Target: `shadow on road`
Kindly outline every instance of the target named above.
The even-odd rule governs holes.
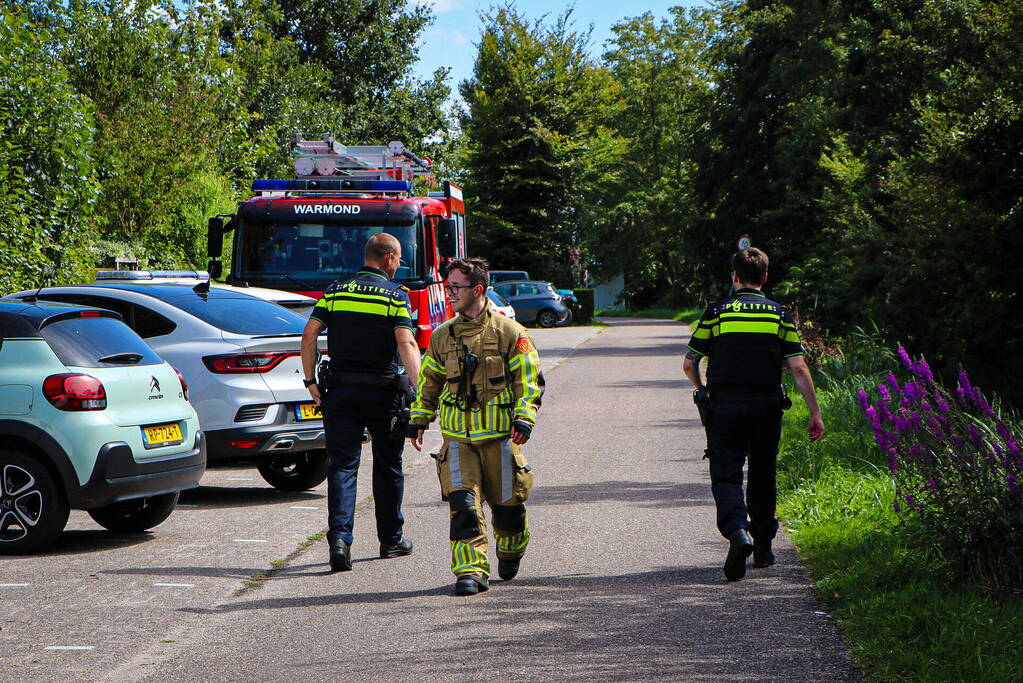
[[[270,487],[202,486],[181,492],[180,503],[215,507],[235,507],[257,505],[269,505],[282,503],[319,502],[325,501],[325,494],[312,491],[298,492],[285,492]]]
[[[707,506],[710,499],[709,485],[703,484],[664,482],[606,481],[562,486],[548,486],[538,487],[529,501],[535,505],[548,505],[589,504],[604,501],[620,501],[647,508],[663,507],[670,508],[676,507]]]
[[[598,387],[607,388],[636,388],[667,389],[678,390],[687,388],[691,386],[687,380],[679,379],[648,379],[638,378],[633,380],[597,385]]]
[[[680,340],[674,343],[646,345],[637,347],[603,346],[592,345],[581,347],[577,353],[590,357],[652,357],[675,356],[681,357],[685,351],[685,345]]]
[[[46,551],[36,554],[41,557],[101,552],[128,547],[148,542],[156,538],[152,532],[130,533],[115,533],[100,528],[93,530],[65,530],[58,539],[55,545]]]
[[[861,680],[854,667],[836,667],[834,654],[820,649],[820,630],[832,628],[825,618],[813,614],[814,604],[798,581],[783,579],[798,576],[798,565],[751,571],[743,582],[727,585],[719,566],[668,567],[614,576],[569,574],[543,577],[521,576],[511,583],[494,581],[488,593],[470,598],[453,597],[450,584],[400,591],[353,592],[229,602],[214,609],[184,608],[180,611],[205,615],[270,610],[303,610],[362,604],[386,605],[389,612],[407,610],[410,615],[422,613],[422,598],[450,599],[452,607],[471,604],[475,610],[457,609],[457,619],[476,633],[469,653],[454,655],[446,621],[423,626],[433,645],[416,650],[416,658],[437,681],[465,679],[467,658],[492,671],[520,670],[537,662],[557,663],[557,680]],[[408,666],[408,652],[380,645],[365,662],[350,662],[353,677],[384,671],[401,671]],[[781,562],[793,562],[794,551],[779,552]],[[317,662],[305,661],[303,665],[317,671]]]

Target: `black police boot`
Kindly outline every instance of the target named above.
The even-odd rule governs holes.
[[[380,544],[380,559],[389,559],[412,554],[413,544],[411,540],[404,536],[398,542],[391,544]]]
[[[330,548],[330,564],[331,572],[337,572],[350,571],[352,568],[350,545],[341,539],[335,539],[329,542]]]
[[[753,568],[763,568],[771,566],[775,563],[775,557],[772,551],[771,542],[761,543],[754,541],[753,550]]]
[[[511,581],[517,574],[519,569],[521,558],[511,560],[499,559],[498,564],[498,573],[501,579],[505,581]]]
[[[730,547],[723,567],[726,578],[730,581],[738,581],[746,575],[746,560],[753,551],[753,544],[749,533],[744,529],[738,529],[729,535]]]
[[[488,577],[482,575],[468,574],[458,575],[454,589],[455,595],[460,596],[472,595],[487,591],[489,587]]]

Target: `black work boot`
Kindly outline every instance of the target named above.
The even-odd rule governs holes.
[[[771,566],[775,563],[775,557],[772,551],[771,542],[761,543],[754,541],[753,548],[753,568],[763,568]]]
[[[350,545],[341,539],[335,539],[329,542],[330,550],[330,564],[331,572],[351,571],[352,567]]]
[[[726,578],[730,581],[738,581],[746,575],[746,560],[753,551],[753,542],[746,529],[737,529],[728,536],[730,547],[723,567]]]
[[[455,595],[462,596],[472,595],[487,591],[489,587],[488,579],[485,575],[467,574],[462,574],[457,577],[454,589]]]
[[[396,543],[380,544],[380,558],[385,559],[396,558],[396,557],[409,555],[412,553],[413,545],[412,541],[408,538],[404,536]]]
[[[513,560],[509,560],[498,558],[498,573],[501,579],[505,581],[511,581],[518,573],[521,560],[521,557]]]

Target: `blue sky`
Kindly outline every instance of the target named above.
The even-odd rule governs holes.
[[[490,0],[419,0],[419,4],[432,5],[436,19],[434,24],[425,31],[419,54],[420,60],[415,70],[418,76],[424,78],[432,74],[436,68],[443,66],[451,68],[449,84],[452,88],[452,97],[457,97],[457,84],[470,76],[482,25],[478,14],[496,4]],[[581,0],[571,3],[566,0],[516,0],[515,7],[530,20],[547,14],[554,16],[561,14],[570,4],[574,6],[574,14],[577,28],[582,29],[592,23],[594,28],[592,39],[594,56],[601,54],[604,41],[611,37],[611,27],[626,17],[638,16],[648,11],[658,17],[668,16],[668,8],[676,6],[694,7],[708,4],[700,0],[649,0],[635,4],[618,0]]]

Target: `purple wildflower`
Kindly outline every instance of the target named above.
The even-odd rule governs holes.
[[[911,507],[915,507],[916,503],[915,497],[911,494],[907,494],[905,497],[906,503]]]
[[[891,401],[891,395],[888,388],[885,384],[881,384],[876,387],[882,399],[886,401]]]
[[[867,394],[864,390],[860,390],[857,395],[861,409],[864,413],[867,413],[870,406]]]
[[[926,401],[924,401],[921,405],[921,409],[927,411],[931,411],[934,409],[933,408],[930,402]]]
[[[937,407],[939,412],[943,414],[947,414],[949,412],[950,408],[947,402],[939,398],[937,402]]]
[[[900,512],[901,508],[900,504],[896,501],[894,502],[893,503],[893,510],[896,512]]]
[[[1015,494],[1020,495],[1021,489],[1019,485],[1017,477],[1013,474],[1009,473],[1005,478],[1005,482],[1009,489]]]
[[[976,447],[982,451],[984,448],[984,442],[980,431],[975,424],[971,423],[968,427],[969,436]]]
[[[898,454],[895,448],[888,448],[888,467],[892,473],[897,473],[899,469],[898,462]]]
[[[988,416],[997,419],[996,415],[991,408],[979,387],[975,387],[973,391],[973,398],[975,403],[980,410]]]
[[[928,479],[926,487],[930,490],[935,491],[937,490],[937,485],[934,479],[932,478]]]
[[[889,372],[887,376],[886,381],[891,391],[895,393],[898,393],[902,390],[896,378],[893,373]]]
[[[1006,441],[1011,440],[1012,436],[1010,431],[1003,421],[999,420],[996,426],[996,429],[999,435]]]
[[[969,394],[972,394],[973,388],[967,373],[965,370],[958,372],[959,385]]]
[[[956,394],[958,402],[963,406],[966,407],[968,406],[968,401],[966,389],[960,386],[956,388]]]
[[[909,356],[909,355],[905,348],[900,344],[897,351],[898,356],[900,360],[904,367],[908,370],[913,370],[913,363]]]
[[[933,374],[926,359],[922,358],[919,362],[913,365],[911,369],[914,375],[927,385],[934,384]]]

